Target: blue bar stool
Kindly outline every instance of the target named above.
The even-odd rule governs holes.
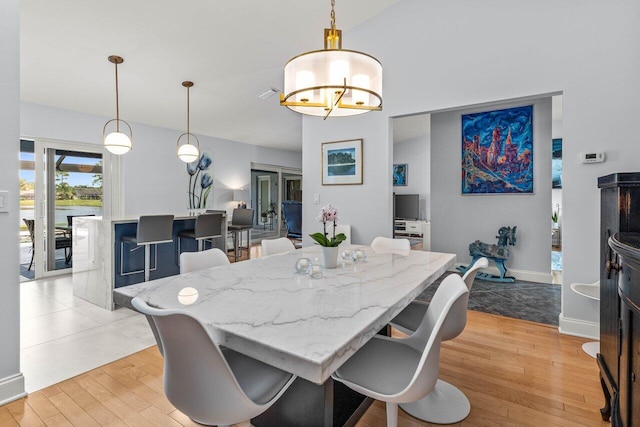
[[[211,240],[215,238],[222,237],[223,219],[223,215],[220,213],[205,213],[197,216],[195,222],[195,228],[181,231],[178,234],[178,255],[181,253],[180,244],[182,238],[187,238],[194,239],[198,242],[198,247],[197,251],[202,251],[204,248],[204,242],[208,240],[212,243]]]
[[[140,216],[137,226],[136,236],[128,235],[121,236],[121,257],[120,264],[121,268],[120,275],[127,275],[143,272],[141,271],[124,272],[123,269],[124,258],[123,254],[124,250],[124,243],[136,244],[137,247],[129,251],[131,252],[143,246],[145,255],[145,265],[144,269],[145,281],[149,281],[150,271],[150,246],[162,243],[169,243],[173,242],[173,227],[174,215],[151,215],[149,216]],[[153,270],[157,269],[157,247],[155,253],[155,266]]]

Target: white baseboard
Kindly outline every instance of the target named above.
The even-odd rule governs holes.
[[[518,280],[533,282],[538,283],[544,283],[549,284],[553,282],[553,277],[551,273],[522,270],[514,269],[507,269],[507,275],[514,277]],[[487,268],[479,271],[481,271],[489,274],[498,275],[500,274],[498,268],[491,266]],[[466,267],[469,263],[456,263],[455,267],[460,266]],[[453,271],[458,271],[454,269]]]
[[[591,322],[577,319],[567,318],[561,313],[559,317],[559,332],[563,334],[598,340],[600,335],[600,327],[599,322]]]
[[[0,379],[0,406],[26,396],[24,381],[24,377],[22,373],[19,373],[6,378]]]

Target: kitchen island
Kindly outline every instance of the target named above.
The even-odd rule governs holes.
[[[113,289],[144,282],[144,248],[127,244],[121,245],[122,235],[136,235],[138,216],[105,219],[98,216],[93,217],[76,217],[73,221],[73,291],[76,296],[108,310],[114,310]],[[161,244],[151,248],[151,279],[155,279],[179,274],[177,243],[177,236],[180,231],[194,228],[196,215],[188,213],[184,214],[175,214],[172,234],[173,242]],[[213,239],[213,246],[226,252],[226,217],[221,232],[221,237]],[[197,242],[192,239],[181,239],[181,252],[197,250]]]

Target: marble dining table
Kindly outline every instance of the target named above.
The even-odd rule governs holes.
[[[163,309],[181,308],[197,319],[207,328],[211,328],[222,345],[292,373],[315,384],[325,384],[332,373],[372,337],[387,325],[389,321],[455,263],[455,254],[411,250],[403,253],[378,253],[368,246],[341,245],[341,249],[363,249],[367,257],[363,263],[339,259],[337,269],[323,269],[321,279],[296,272],[296,261],[306,257],[314,264],[320,264],[322,259],[320,246],[307,247],[284,254],[268,256],[114,289],[114,300],[117,305],[130,306],[131,299],[138,296],[152,306]]]

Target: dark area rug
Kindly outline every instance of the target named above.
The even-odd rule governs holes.
[[[469,309],[477,311],[557,326],[559,321],[561,297],[561,286],[557,285],[520,281],[513,283],[498,283],[476,279],[473,285],[469,301]],[[447,275],[456,273],[446,273],[420,295],[417,299],[429,302],[441,281]]]
[[[35,268],[36,267],[32,266],[31,270],[27,270],[29,264],[28,262],[20,265],[20,275],[28,279],[33,280],[35,276]],[[56,259],[56,270],[67,268],[72,268],[72,261],[68,264],[66,264],[64,259]]]

